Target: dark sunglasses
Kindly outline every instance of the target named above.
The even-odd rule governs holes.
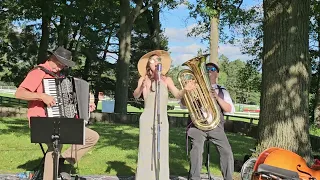
[[[211,71],[213,72],[216,71],[218,70],[214,67],[208,67],[206,68],[208,72]]]

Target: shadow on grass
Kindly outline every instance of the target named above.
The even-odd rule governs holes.
[[[169,160],[170,174],[173,175],[178,175],[183,176],[187,175],[189,170],[185,168],[187,166],[188,168],[189,164],[189,157],[187,156],[186,145],[186,138],[185,129],[183,128],[171,128],[169,133],[169,140],[170,144],[169,151]]]
[[[91,128],[99,133],[100,137],[99,141],[95,148],[97,149],[106,147],[107,146],[115,146],[122,149],[127,150],[138,149],[139,141],[139,130],[138,125],[111,124],[98,123],[91,126]],[[169,157],[170,155],[169,161],[170,173],[174,175],[185,175],[189,172],[184,166],[188,164],[185,147],[185,134],[182,128],[171,128],[169,134],[170,140]],[[125,175],[129,174],[130,175],[134,174],[134,170],[131,168],[126,166],[124,162],[113,161],[111,162],[107,162],[108,166],[106,172],[110,172],[112,168],[120,175]],[[128,156],[125,158],[136,160],[138,156]],[[123,172],[120,174],[118,170],[123,168]],[[122,165],[122,168],[118,167]]]
[[[17,168],[24,169],[26,171],[39,171],[37,170],[43,171],[44,166],[44,162],[42,158],[37,158],[39,159],[30,160],[25,163],[18,166]],[[59,167],[61,173],[62,172],[66,172],[72,174],[73,174],[77,173],[77,169],[73,166],[70,164],[64,164],[63,166]]]
[[[70,174],[77,174],[78,173],[77,168],[73,166],[70,164],[64,164],[63,166],[59,168],[61,172],[66,172]]]
[[[98,122],[88,127],[98,132],[100,136],[99,140],[94,149],[103,149],[109,146],[113,146],[121,149],[122,150],[137,150],[139,142],[139,126],[137,125],[114,124],[108,123],[102,123]],[[169,160],[170,174],[186,176],[189,170],[189,157],[187,156],[186,141],[186,135],[185,128],[170,128],[169,140],[170,144],[169,149]],[[227,133],[228,138],[233,150],[235,160],[243,161],[244,156],[250,153],[249,149],[255,147],[255,139],[237,134]],[[0,133],[3,134],[13,133],[17,136],[24,135],[29,135],[28,121],[26,119],[16,118],[0,118],[0,124],[4,124],[3,128],[0,128]],[[134,166],[127,165],[125,161],[119,161],[115,160],[106,163],[106,173],[110,173],[112,171],[116,171],[117,176],[130,175],[134,175],[135,171]],[[219,167],[219,156],[214,145],[210,143],[210,167]],[[35,160],[29,161],[19,166],[21,168],[28,170],[37,166],[41,159],[37,159]],[[125,158],[133,161],[137,160],[137,155],[129,155],[127,154]],[[190,147],[188,149],[190,152]],[[101,160],[105,162],[102,158]]]
[[[189,167],[189,158],[186,153],[191,150],[191,143],[189,137],[188,148],[187,150],[186,143],[186,128],[172,128],[170,131],[170,167],[174,167],[174,169],[170,168],[171,174],[176,175],[174,174],[181,175],[188,175],[188,169],[183,167]],[[240,172],[242,165],[247,157],[247,155],[251,155],[250,149],[255,147],[256,140],[253,138],[233,133],[227,133],[228,139],[233,151],[235,168],[235,172]],[[215,167],[219,168],[220,164],[220,157],[216,149],[216,146],[212,143],[210,143],[210,167]],[[206,159],[207,152],[204,146],[203,163]]]
[[[116,176],[130,176],[135,174],[134,170],[133,168],[126,165],[126,162],[118,161],[108,161],[110,162],[106,162],[107,166],[107,168],[105,172],[109,174],[111,173],[111,169],[112,170],[116,171]]]
[[[39,159],[30,160],[26,162],[25,163],[18,166],[17,168],[23,169],[27,171],[31,171],[38,170],[38,169],[42,164],[43,166],[42,162],[43,163],[41,160],[43,159],[41,158],[37,158]]]
[[[105,123],[97,123],[95,124],[90,126],[89,128],[94,130],[98,132],[100,136],[100,138],[95,148],[98,149],[104,148],[107,146],[114,146],[120,148],[124,150],[132,149],[136,149],[138,146],[139,134],[138,126],[132,125],[117,124]]]
[[[0,134],[9,134],[13,133],[17,136],[28,135],[30,134],[30,130],[28,125],[28,121],[27,119],[19,118],[1,118],[0,121],[0,126],[1,124],[5,125],[5,128],[0,128]]]

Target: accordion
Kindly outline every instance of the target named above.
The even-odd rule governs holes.
[[[85,120],[85,122],[88,122],[90,117],[89,106],[90,97],[89,90],[89,83],[86,81],[78,78],[70,77],[65,77],[63,78],[47,78],[43,79],[43,85],[44,93],[53,96],[55,99],[56,103],[54,106],[45,108],[48,117],[59,117],[76,118],[80,118]]]

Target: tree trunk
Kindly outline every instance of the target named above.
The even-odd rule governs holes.
[[[269,147],[280,147],[295,152],[307,160],[307,162],[311,162],[311,147],[309,137],[308,100],[310,66],[308,36],[309,10],[310,0],[296,1],[264,0],[263,4],[264,12],[264,27],[263,54],[262,78],[261,109],[260,120],[258,126],[258,139],[257,154]]]
[[[119,58],[117,62],[116,69],[116,82],[115,103],[114,112],[124,115],[127,113],[128,90],[129,68],[130,57],[131,49],[131,33],[133,25],[133,22],[129,16],[130,9],[130,5],[128,0],[121,0],[120,3],[121,10],[120,15],[120,30],[118,35],[119,39]],[[122,116],[123,119],[127,116]]]
[[[69,39],[69,33],[70,27],[70,23],[68,18],[66,18],[65,21],[63,29],[63,33],[62,33],[63,35],[63,39],[62,37],[63,41],[63,45],[66,49],[68,47]]]
[[[40,42],[38,53],[37,65],[38,64],[43,63],[46,58],[48,48],[49,38],[49,32],[50,22],[51,16],[48,16],[45,12],[44,13],[45,9],[43,9],[41,29],[42,32]]]
[[[94,99],[95,97],[94,102],[95,106],[96,104],[96,108],[98,106],[99,98],[99,96],[100,88],[95,88]]]
[[[119,55],[116,68],[116,81],[115,103],[114,112],[119,113],[123,116],[120,116],[121,120],[125,120],[127,111],[128,92],[129,80],[129,67],[131,52],[131,32],[133,28],[133,25],[137,17],[155,3],[158,3],[158,0],[154,0],[147,6],[142,9],[142,0],[135,0],[136,7],[133,9],[130,8],[130,0],[120,0],[120,28],[118,36],[119,38]]]
[[[82,75],[82,79],[86,81],[88,81],[90,74],[90,70],[91,64],[93,60],[91,59],[95,56],[91,54],[93,53],[91,53],[92,51],[89,47],[88,49],[84,49],[83,54],[84,54],[86,58],[84,67]]]
[[[210,20],[210,62],[212,62],[218,64],[219,59],[218,55],[219,41],[219,22],[220,14],[222,7],[222,0],[217,0],[215,1],[207,1],[207,6],[212,7],[214,7],[215,14],[213,15],[212,16]],[[210,4],[213,2],[214,2],[214,4]]]
[[[210,62],[216,63],[217,65],[218,61],[218,52],[219,34],[219,17],[213,16],[211,19],[210,24],[211,28],[210,29]]]
[[[129,69],[130,57],[131,51],[130,53],[131,45],[131,33],[132,27],[127,27],[131,25],[127,24],[121,24],[120,31],[119,39],[120,41],[120,48],[119,59],[117,63],[116,70],[116,80],[117,78],[116,85],[115,103],[115,107],[114,111],[117,113],[126,114],[127,112],[128,89],[128,87],[129,81],[128,83],[129,75]]]
[[[154,44],[156,49],[160,49],[160,15],[159,17],[160,13],[159,3],[157,3],[153,5],[153,24],[154,28],[153,37]]]
[[[61,16],[60,19],[60,24],[55,28],[57,28],[58,42],[57,41],[58,46],[63,46],[63,42],[64,40],[63,35],[64,37],[63,32],[64,34],[64,27],[66,19],[66,18],[65,16]]]

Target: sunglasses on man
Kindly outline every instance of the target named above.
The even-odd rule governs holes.
[[[218,70],[214,67],[208,67],[206,68],[208,72],[210,71],[214,72]]]

